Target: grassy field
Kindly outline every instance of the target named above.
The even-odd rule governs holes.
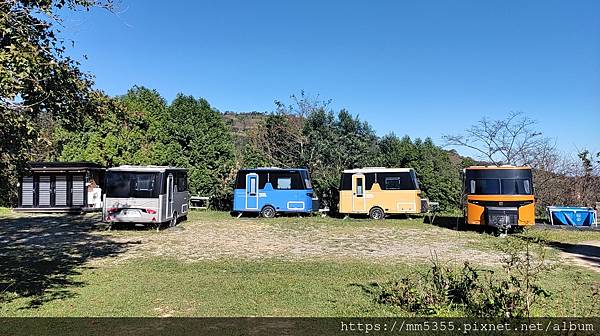
[[[369,292],[370,284],[386,282],[427,267],[429,257],[434,254],[445,262],[459,264],[468,260],[480,268],[501,269],[497,255],[504,239],[485,233],[451,230],[423,223],[420,219],[395,219],[380,221],[321,218],[279,218],[272,220],[248,218],[237,219],[221,212],[197,212],[177,228],[160,231],[137,229],[102,231],[97,216],[46,216],[26,217],[19,215],[0,217],[0,243],[0,316],[375,316],[408,315],[397,308],[377,304]],[[536,315],[556,316],[567,315],[585,315],[591,303],[592,285],[600,283],[600,274],[593,267],[566,260],[557,264],[557,268],[542,278],[541,284],[553,294],[535,309]],[[541,237],[549,242],[555,259],[571,246],[587,246],[588,242],[600,241],[600,233],[535,229],[526,235]]]

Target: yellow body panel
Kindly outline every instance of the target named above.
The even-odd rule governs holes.
[[[535,225],[535,203],[530,204],[519,207],[519,225]],[[533,198],[532,196],[532,200],[533,202]]]
[[[532,203],[518,207],[519,215],[518,225],[535,225],[535,204],[533,195],[467,195],[467,203],[465,217],[467,224],[471,224],[480,225],[478,224],[486,225],[485,220],[484,207],[479,205],[473,204],[472,201],[492,201],[499,202],[522,201],[531,201]]]
[[[379,183],[374,183],[371,189],[363,193],[363,197],[356,197],[356,190],[340,190],[339,212],[347,214],[368,214],[373,207],[379,207],[383,209],[386,214],[399,214],[404,213],[413,214],[421,212],[421,205],[420,190],[381,190]]]

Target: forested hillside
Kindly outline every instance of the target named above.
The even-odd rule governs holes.
[[[240,150],[248,143],[250,134],[258,128],[262,121],[268,114],[270,112],[259,112],[255,111],[251,112],[239,112],[227,111],[223,113],[223,117],[226,123],[230,128],[234,136],[236,150]]]
[[[326,102],[314,100],[305,95],[291,96],[291,105],[276,103],[272,112],[219,113],[206,99],[180,94],[169,104],[156,90],[136,86],[123,95],[112,98],[104,96],[97,113],[84,114],[76,125],[67,120],[47,117],[36,122],[35,127],[39,135],[31,151],[22,155],[23,168],[26,161],[56,160],[63,161],[89,161],[110,167],[123,164],[146,165],[173,165],[189,168],[190,190],[192,194],[211,196],[213,206],[222,209],[230,209],[232,183],[236,170],[242,167],[270,166],[287,167],[309,167],[314,186],[324,205],[335,211],[337,207],[337,191],[341,171],[345,169],[374,166],[397,167],[413,167],[416,171],[424,196],[439,203],[445,211],[459,211],[462,200],[461,169],[478,162],[435,144],[430,138],[418,139],[390,134],[379,137],[368,123],[345,110],[333,111]],[[587,186],[598,178],[595,172],[593,157],[588,153],[583,159],[589,161],[586,176],[569,176],[568,170],[559,171],[546,169],[537,172],[538,187],[536,191],[541,204],[593,204],[596,196],[585,196],[596,190]],[[4,205],[14,204],[16,197],[16,187],[4,190]],[[15,171],[4,171],[4,179],[16,181]]]

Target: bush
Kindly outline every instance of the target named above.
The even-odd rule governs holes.
[[[547,261],[544,246],[538,241],[525,237],[510,237],[503,247],[504,256],[503,260],[504,272],[474,269],[467,261],[461,269],[441,263],[436,257],[432,257],[430,268],[424,272],[418,272],[394,282],[381,285],[377,284],[376,299],[378,303],[398,306],[409,312],[419,315],[446,315],[451,312],[471,317],[531,317],[532,307],[543,297],[547,297],[551,295],[536,283],[540,275],[552,268]]]

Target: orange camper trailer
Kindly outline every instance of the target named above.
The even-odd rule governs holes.
[[[535,224],[535,201],[533,193],[533,182],[532,171],[530,167],[505,166],[473,166],[463,169],[464,190],[466,195],[465,220],[467,224],[476,225],[487,225],[504,229]]]

